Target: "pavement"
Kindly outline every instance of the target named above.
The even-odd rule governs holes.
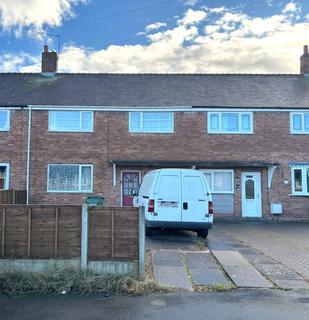
[[[247,223],[239,224],[227,223],[215,224],[209,235],[207,242],[204,242],[192,232],[167,230],[158,231],[146,241],[146,248],[152,252],[154,277],[156,281],[165,286],[187,290],[193,290],[200,286],[210,287],[215,286],[231,287],[232,284],[239,288],[268,288],[291,289],[297,290],[302,289],[309,289],[308,275],[309,269],[309,247],[308,224],[281,224]]]
[[[203,320],[207,319],[226,320],[307,320],[309,312],[309,294],[292,291],[285,291],[265,289],[240,289],[229,292],[191,292],[144,296],[114,296],[105,298],[104,296],[73,296],[21,297],[8,299],[0,296],[0,320],[85,320],[114,319],[112,320],[136,320],[153,319],[168,320],[172,319],[183,320]]]
[[[226,223],[216,224],[210,235],[208,242],[210,250],[231,250],[240,252],[249,263],[253,266],[265,277],[273,283],[276,287],[284,289],[309,289],[309,223],[254,223]]]
[[[146,245],[146,249],[151,250],[154,276],[155,280],[162,286],[187,290],[192,290],[197,287],[202,286],[225,286],[229,287],[233,284],[222,268],[207,248],[204,241],[197,237],[196,233],[184,231],[166,230],[162,231],[156,230],[152,236],[147,238]]]

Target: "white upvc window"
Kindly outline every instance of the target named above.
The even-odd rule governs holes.
[[[211,193],[224,194],[230,194],[234,193],[234,170],[220,169],[214,169],[210,170],[206,169],[208,170],[202,170],[206,178],[208,185],[210,189]]]
[[[253,112],[208,112],[208,133],[221,134],[253,134]]]
[[[174,117],[173,112],[129,112],[129,132],[144,133],[174,133]]]
[[[290,115],[290,130],[292,134],[309,134],[309,112],[291,112]]]
[[[0,110],[0,131],[9,131],[10,129],[10,111],[8,110]]]
[[[0,163],[0,190],[8,190],[9,188],[9,164],[7,163]]]
[[[93,191],[93,165],[85,164],[48,164],[48,177],[47,188],[48,192],[75,192],[84,193]]]
[[[49,111],[49,131],[70,132],[93,132],[93,111]]]
[[[291,167],[292,181],[292,194],[295,195],[305,195],[309,196],[309,165],[304,165],[302,166],[295,166]]]

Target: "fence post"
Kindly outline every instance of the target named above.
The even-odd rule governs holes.
[[[87,270],[88,264],[88,207],[85,203],[82,207],[82,216],[81,235],[81,269],[83,270]]]
[[[139,276],[143,277],[145,272],[145,207],[140,206],[139,209]]]

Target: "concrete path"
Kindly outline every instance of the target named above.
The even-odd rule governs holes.
[[[240,252],[246,260],[258,270],[262,275],[268,279],[278,287],[285,289],[309,289],[309,283],[306,279],[306,274],[309,269],[307,262],[309,258],[309,238],[308,234],[309,228],[309,224],[295,224],[291,223],[283,224],[247,223],[241,223],[237,224],[231,223],[216,223],[209,236],[208,242],[210,250],[230,250]]]
[[[152,251],[154,279],[161,285],[173,288],[178,288],[188,290],[193,290],[192,285],[197,286],[213,286],[218,285],[229,286],[233,283],[229,280],[224,271],[211,254],[207,251],[197,251],[156,250]]]
[[[185,261],[192,278],[191,279],[193,284],[197,286],[210,286],[221,285],[228,286],[232,284],[230,280],[228,279],[220,265],[216,262],[215,258],[212,256],[210,252],[185,252],[184,255]]]
[[[180,253],[174,250],[161,250],[152,252],[153,268],[154,278],[160,285],[169,287],[174,288],[179,288],[188,290],[192,290],[192,286],[185,269],[185,267],[181,258]]]
[[[214,250],[212,252],[237,287],[263,288],[270,288],[274,286],[260,274],[240,253],[236,251]]]
[[[208,287],[220,285],[227,287],[231,286],[233,282],[240,287],[260,287],[265,288],[272,287],[272,284],[268,281],[242,256],[238,252],[234,253],[224,251],[217,253],[217,260],[207,249],[194,234],[186,232],[166,232],[157,232],[157,234],[147,239],[147,248],[151,250],[152,254],[153,270],[155,280],[162,285],[174,288],[179,288],[187,290],[191,290],[196,286],[208,286]],[[210,240],[210,249],[227,250],[233,249],[237,252],[237,248],[233,240],[223,232],[219,237],[215,236],[216,242]],[[224,235],[225,239],[221,239]]]
[[[309,224],[301,223],[296,224],[290,223],[266,224],[259,223],[257,224],[225,224],[220,225],[220,229],[255,248],[259,250],[298,273],[302,275],[305,279],[309,280]]]

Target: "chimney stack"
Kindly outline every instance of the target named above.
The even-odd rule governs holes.
[[[56,72],[57,72],[58,60],[57,53],[53,51],[49,51],[47,45],[44,45],[44,49],[42,53],[42,75],[44,76],[51,77],[55,76]]]
[[[305,45],[303,54],[300,59],[300,73],[304,75],[308,75],[309,77],[309,56],[308,45]]]

